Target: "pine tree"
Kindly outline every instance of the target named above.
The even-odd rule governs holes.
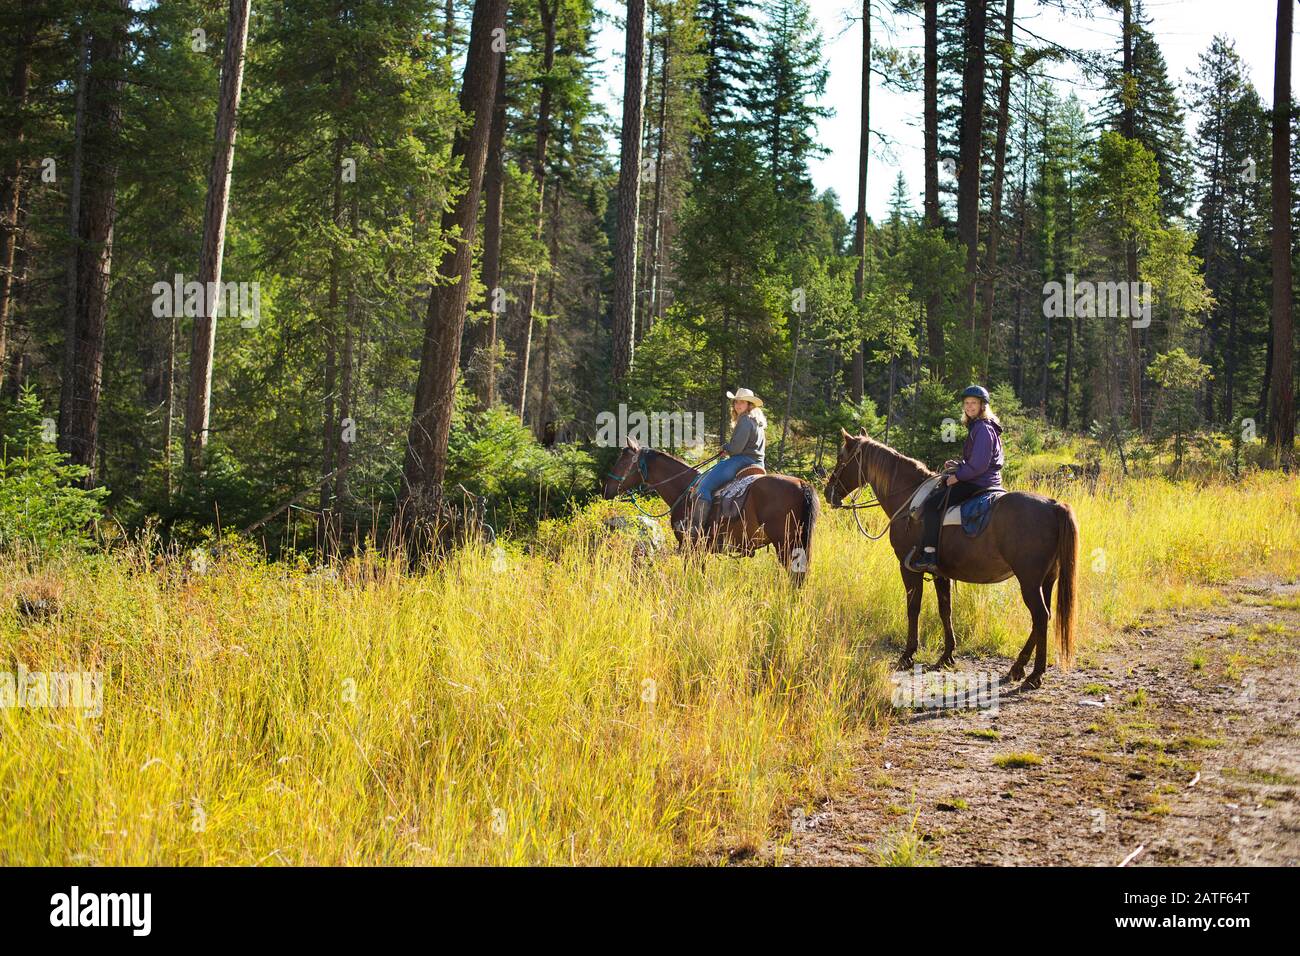
[[[1153,154],[1160,172],[1161,215],[1165,218],[1182,216],[1187,204],[1190,172],[1184,114],[1175,88],[1168,77],[1165,59],[1154,36],[1147,29],[1140,1],[1134,9],[1128,39],[1131,44],[1131,76],[1126,76],[1123,71],[1112,71],[1107,84],[1107,93],[1098,116],[1099,123],[1137,139]],[[1125,132],[1125,123],[1131,123],[1131,132]]]
[[[753,0],[698,0],[697,17],[704,31],[705,65],[701,93],[701,104],[709,132],[717,131],[740,118],[741,96],[754,79],[757,68],[755,62],[756,52],[752,36],[756,24],[751,12],[755,7]]]
[[[1254,382],[1263,374],[1257,359],[1267,333],[1268,316],[1262,291],[1267,281],[1267,177],[1260,163],[1268,148],[1267,119],[1259,97],[1248,78],[1231,40],[1217,35],[1200,58],[1200,68],[1189,83],[1190,105],[1200,116],[1193,156],[1196,173],[1195,188],[1199,203],[1196,254],[1204,260],[1206,282],[1216,302],[1205,318],[1206,357],[1213,375],[1207,379],[1204,408],[1207,421],[1230,422],[1236,418],[1242,370]]]
[[[829,72],[822,55],[820,34],[805,0],[768,0],[765,6],[762,38],[757,57],[757,73],[744,95],[751,129],[769,170],[778,195],[783,198],[806,198],[811,192],[808,162],[826,151],[814,138],[816,123],[834,112],[816,102],[823,96]]]

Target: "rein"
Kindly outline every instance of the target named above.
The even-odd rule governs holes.
[[[863,501],[841,502],[840,508],[853,511],[856,526],[861,534],[868,539],[874,541],[883,538],[899,515],[907,509],[916,491],[939,476],[932,475],[922,480],[907,492],[902,504],[890,517],[878,534],[873,535],[863,527],[859,511],[879,506],[884,511],[884,505],[872,489],[870,492],[872,499]],[[861,454],[863,445],[859,445],[854,454],[855,459]],[[854,492],[870,484],[865,480]],[[895,458],[894,471],[896,476],[899,462]]]
[[[651,514],[642,508],[636,498],[636,492],[646,489],[652,490],[694,470],[691,466],[657,482],[649,483],[645,462],[647,449],[641,449],[637,459],[637,467],[643,480],[634,488],[628,491],[631,502],[638,512],[647,517],[657,519],[671,515],[702,476],[702,471],[669,506],[668,510],[660,514]],[[620,485],[632,474],[630,468],[623,476],[607,473],[607,478],[614,480]],[[701,466],[706,465],[720,458],[722,453],[721,452],[701,462]]]

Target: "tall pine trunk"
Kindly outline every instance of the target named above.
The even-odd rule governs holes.
[[[666,175],[665,149],[667,118],[667,98],[671,60],[671,9],[665,12],[661,26],[663,37],[660,63],[655,176],[651,216],[651,236],[649,246],[649,274],[650,306],[646,313],[642,335],[648,334],[657,320],[662,316],[662,298],[663,188]]]
[[[496,377],[497,369],[498,310],[504,311],[504,293],[501,287],[501,259],[504,204],[504,142],[506,123],[506,64],[504,51],[498,54],[498,80],[484,178],[484,231],[482,261],[482,275],[485,288],[487,320],[482,336],[479,399],[484,408],[495,405],[497,398]]]
[[[353,418],[353,399],[356,357],[355,334],[359,321],[359,300],[355,276],[350,274],[348,278],[348,290],[341,353],[339,359],[339,376],[336,435],[340,436],[336,447],[334,497],[337,507],[347,508],[350,494],[348,480],[351,445],[355,438],[355,422]],[[359,235],[359,196],[353,189],[349,217],[352,238],[355,242]]]
[[[540,241],[544,230],[545,188],[545,166],[550,134],[553,96],[551,85],[555,57],[557,4],[552,0],[539,0],[538,6],[544,29],[543,68],[544,79],[539,96],[538,119],[533,172],[538,191],[537,212],[535,224],[535,238]],[[538,275],[533,271],[524,290],[522,313],[524,326],[520,349],[519,390],[517,408],[520,418],[524,419],[527,403],[528,381]]]
[[[327,307],[323,323],[325,355],[323,391],[322,444],[321,475],[330,476],[337,468],[340,411],[338,405],[338,371],[339,361],[340,253],[337,237],[331,244],[328,270],[329,280]],[[333,174],[331,221],[336,237],[342,224],[342,164],[346,141],[341,133],[336,133],[332,168]],[[333,481],[323,481],[319,489],[319,543],[322,548],[329,548],[332,539]],[[340,99],[347,100],[346,82]]]
[[[116,190],[127,30],[131,14],[128,0],[117,0],[106,8],[91,33],[85,75],[79,176],[74,176],[76,227],[70,269],[69,338],[65,351],[65,363],[59,415],[58,446],[74,464],[89,468],[86,484],[93,485],[98,461],[98,431],[107,311],[117,202]]]
[[[966,277],[964,293],[964,310],[974,332],[976,287],[978,264],[979,215],[985,71],[986,0],[966,0],[965,64],[963,70],[960,147],[958,175],[958,239],[966,254]]]
[[[546,423],[550,414],[552,369],[552,347],[554,339],[554,326],[557,318],[555,300],[558,257],[561,192],[561,186],[558,179],[551,194],[551,225],[548,249],[549,267],[545,305],[547,319],[543,339],[542,373],[535,433],[540,436],[544,435]]]
[[[625,74],[618,198],[618,216],[614,265],[612,330],[613,348],[612,376],[616,391],[621,391],[622,385],[633,365],[635,332],[635,289],[637,236],[640,184],[645,0],[628,0],[625,51]]]
[[[1012,386],[1017,398],[1024,401],[1024,362],[1022,333],[1025,278],[1024,257],[1026,229],[1027,225],[1029,144],[1029,94],[1030,80],[1027,73],[1024,78],[1023,107],[1024,118],[1021,133],[1020,155],[1021,159],[1018,220],[1015,257],[1016,275],[1013,314],[1013,339],[1009,369]]]
[[[655,139],[650,97],[656,86],[656,48],[655,39],[659,21],[656,4],[652,2],[648,5],[648,24],[646,38],[646,63],[642,134],[642,157],[651,154],[651,158],[643,161],[649,174],[648,180],[643,180],[643,184],[657,184],[659,155]],[[652,243],[655,211],[653,193],[651,189],[651,215],[639,218],[638,226],[640,233],[638,241],[636,288],[640,291],[634,300],[634,326],[635,344],[639,346],[646,333],[646,316],[652,305],[648,297],[651,286],[649,270],[653,262]]]
[[[1294,0],[1278,0],[1272,121],[1272,225],[1271,248],[1272,270],[1272,364],[1268,440],[1276,456],[1288,461],[1294,456],[1295,428],[1295,401],[1293,377],[1293,308],[1292,243],[1290,166],[1290,82]]]
[[[853,252],[856,262],[854,285],[855,302],[860,310],[865,296],[865,276],[866,196],[869,159],[870,117],[871,23],[870,0],[863,0],[862,9],[863,33],[861,71],[861,100],[856,223]],[[861,401],[865,390],[864,375],[865,344],[859,342],[854,351],[851,370],[851,399],[856,407]]]
[[[216,312],[219,294],[238,109],[240,101],[251,0],[230,0],[215,132],[215,143],[205,208],[198,279],[204,290],[202,315],[196,317],[193,328],[186,424],[185,460],[187,468],[202,468],[204,451],[208,442],[211,408],[211,392],[216,330]]]
[[[15,51],[8,92],[12,119],[4,125],[5,138],[14,146],[14,156],[8,167],[1,173],[0,186],[0,388],[3,384],[7,367],[7,330],[12,298],[15,261],[18,244],[21,197],[24,175],[24,157],[22,149],[26,131],[25,117],[31,74],[31,51],[39,21],[32,12],[32,0],[23,0],[21,7],[21,32],[15,38]]]
[[[477,217],[498,79],[500,43],[504,43],[505,0],[476,0],[459,104],[462,111],[474,117],[470,127],[459,129],[452,146],[452,161],[461,163],[467,174],[467,188],[443,215],[441,224],[443,235],[458,234],[458,239],[439,264],[439,275],[452,281],[433,286],[427,309],[418,379],[403,468],[403,498],[414,507],[408,518],[426,516],[441,498],[447,463],[447,450],[462,336],[468,299]]]
[[[1007,0],[1001,51],[1002,57],[997,112],[997,125],[991,189],[990,213],[983,294],[981,327],[983,351],[982,376],[987,377],[989,369],[992,321],[1001,221],[1001,211],[1007,138],[1009,121],[1009,105],[1012,67],[1014,52],[1013,28],[1014,22],[1014,0]]]
[[[938,175],[937,40],[937,0],[925,0],[924,11],[923,104],[924,214],[927,227],[937,232],[941,228]],[[926,303],[926,332],[931,374],[942,376],[944,348],[942,320],[940,313],[942,305],[941,295],[937,291],[930,294]]]
[[[1131,320],[1126,322],[1129,344],[1129,387],[1131,407],[1130,420],[1133,427],[1140,430],[1142,423],[1142,361],[1139,335]],[[1133,57],[1133,29],[1131,0],[1124,0],[1122,25],[1123,35],[1123,76],[1126,87],[1135,83]],[[1126,281],[1131,289],[1138,276],[1138,252],[1135,240],[1128,240],[1125,249],[1125,265]],[[1124,136],[1131,139],[1135,137],[1135,113],[1132,99],[1126,97],[1121,114],[1122,131]]]

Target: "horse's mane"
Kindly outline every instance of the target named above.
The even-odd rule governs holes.
[[[684,468],[691,469],[698,471],[698,467],[690,464],[670,453],[646,445],[640,447],[640,451],[646,455],[647,461],[651,460],[655,457],[661,457],[666,458],[675,463],[680,465]]]
[[[918,484],[927,478],[934,477],[937,473],[928,468],[923,462],[905,455],[890,446],[875,440],[864,434],[859,437],[867,452],[868,469],[878,476],[883,476],[886,469],[891,469],[890,474],[897,474],[901,479]]]

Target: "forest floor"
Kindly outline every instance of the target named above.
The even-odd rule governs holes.
[[[1117,865],[1131,857],[1130,865],[1296,865],[1300,851],[1300,586],[1260,576],[1221,587],[1209,606],[1163,611],[1112,638],[1085,645],[1071,672],[1049,669],[1042,690],[1020,694],[1012,686],[1000,692],[995,709],[898,710],[882,735],[866,744],[849,792],[810,810],[795,809],[788,834],[761,853],[765,862],[781,865]],[[1008,660],[958,658],[959,668],[1004,673]]]

